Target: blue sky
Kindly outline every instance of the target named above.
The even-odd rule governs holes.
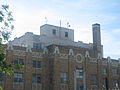
[[[9,5],[10,3],[10,7],[13,12],[15,23],[14,21],[15,28],[12,34],[11,39],[15,38],[13,37],[18,37],[22,35],[26,32],[32,32],[36,34],[39,34],[39,27],[44,24],[45,24],[45,17],[47,17],[48,23],[49,24],[58,25],[59,27],[59,22],[61,19],[62,23],[62,26],[65,27],[67,26],[67,22],[69,22],[71,26],[70,28],[74,29],[75,33],[75,41],[82,41],[86,43],[92,43],[92,30],[91,25],[94,23],[100,23],[101,25],[102,43],[104,46],[104,55],[105,57],[109,56],[112,58],[120,58],[120,0],[5,0],[1,0],[0,2],[4,3],[8,2]]]

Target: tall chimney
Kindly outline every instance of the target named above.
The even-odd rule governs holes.
[[[92,25],[93,33],[93,44],[96,45],[101,45],[101,37],[100,28],[100,24],[96,24],[98,23]]]
[[[100,24],[97,23],[92,25],[93,35],[93,48],[96,54],[98,53],[102,53],[101,54],[103,57],[103,46],[101,44],[101,35]],[[96,52],[97,52],[97,53],[96,53]]]

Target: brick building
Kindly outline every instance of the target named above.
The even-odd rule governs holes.
[[[40,35],[33,35],[35,34],[29,32],[22,36],[23,37],[16,38],[12,41],[9,42],[7,46],[7,54],[8,62],[12,62],[15,64],[20,63],[24,64],[24,68],[23,68],[19,70],[14,70],[14,74],[10,76],[0,73],[0,85],[6,90],[110,90],[114,89],[113,90],[117,89],[118,90],[120,81],[120,60],[111,59],[110,57],[106,58],[103,57],[103,45],[101,45],[100,24],[94,24],[92,25],[93,35],[93,43],[91,43],[87,44],[80,41],[76,42],[74,40],[74,30],[57,26],[49,25],[50,24],[46,24],[40,27]]]

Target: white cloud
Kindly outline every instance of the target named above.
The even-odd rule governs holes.
[[[120,58],[120,45],[119,38],[117,38],[113,35],[112,31],[107,32],[109,31],[102,31],[102,40],[103,44],[104,52],[105,57],[110,56],[113,58],[118,58],[118,55]]]
[[[15,23],[15,30],[13,30],[12,40],[16,35],[18,37],[22,35],[26,32],[35,32],[33,33],[37,34],[41,33],[39,31],[40,24],[41,25],[45,24],[45,17],[47,17],[49,25],[50,24],[51,24],[59,26],[59,22],[61,19],[62,23],[62,27],[66,27],[66,23],[69,22],[71,26],[71,28],[75,29],[75,41],[82,41],[87,43],[92,42],[92,24],[97,22],[103,25],[107,25],[116,20],[116,16],[111,15],[111,14],[109,15],[105,13],[100,12],[100,10],[104,10],[105,7],[100,7],[101,3],[99,6],[98,3],[102,0],[95,1],[97,0],[93,0],[89,2],[87,1],[89,0],[81,0],[71,1],[66,2],[66,0],[51,0],[54,2],[59,2],[64,5],[58,5],[54,3],[55,5],[52,4],[51,7],[47,7],[48,2],[46,2],[46,6],[42,8],[41,8],[38,6],[37,10],[31,6],[31,7],[26,6],[18,3],[12,4],[12,8],[14,13]],[[118,40],[113,36],[112,32],[116,33],[120,32],[120,29],[115,29],[117,30],[108,31],[110,30],[102,30],[102,42],[104,46],[104,50],[105,56],[114,55],[120,55],[120,51],[119,53],[120,47],[119,49],[120,44]],[[57,9],[56,7],[57,5]],[[98,4],[95,4],[96,3]]]
[[[120,33],[120,28],[119,29],[115,29],[111,31],[114,33]]]

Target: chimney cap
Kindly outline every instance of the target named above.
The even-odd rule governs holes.
[[[96,23],[94,24],[91,25],[93,26],[100,26],[100,24]]]

